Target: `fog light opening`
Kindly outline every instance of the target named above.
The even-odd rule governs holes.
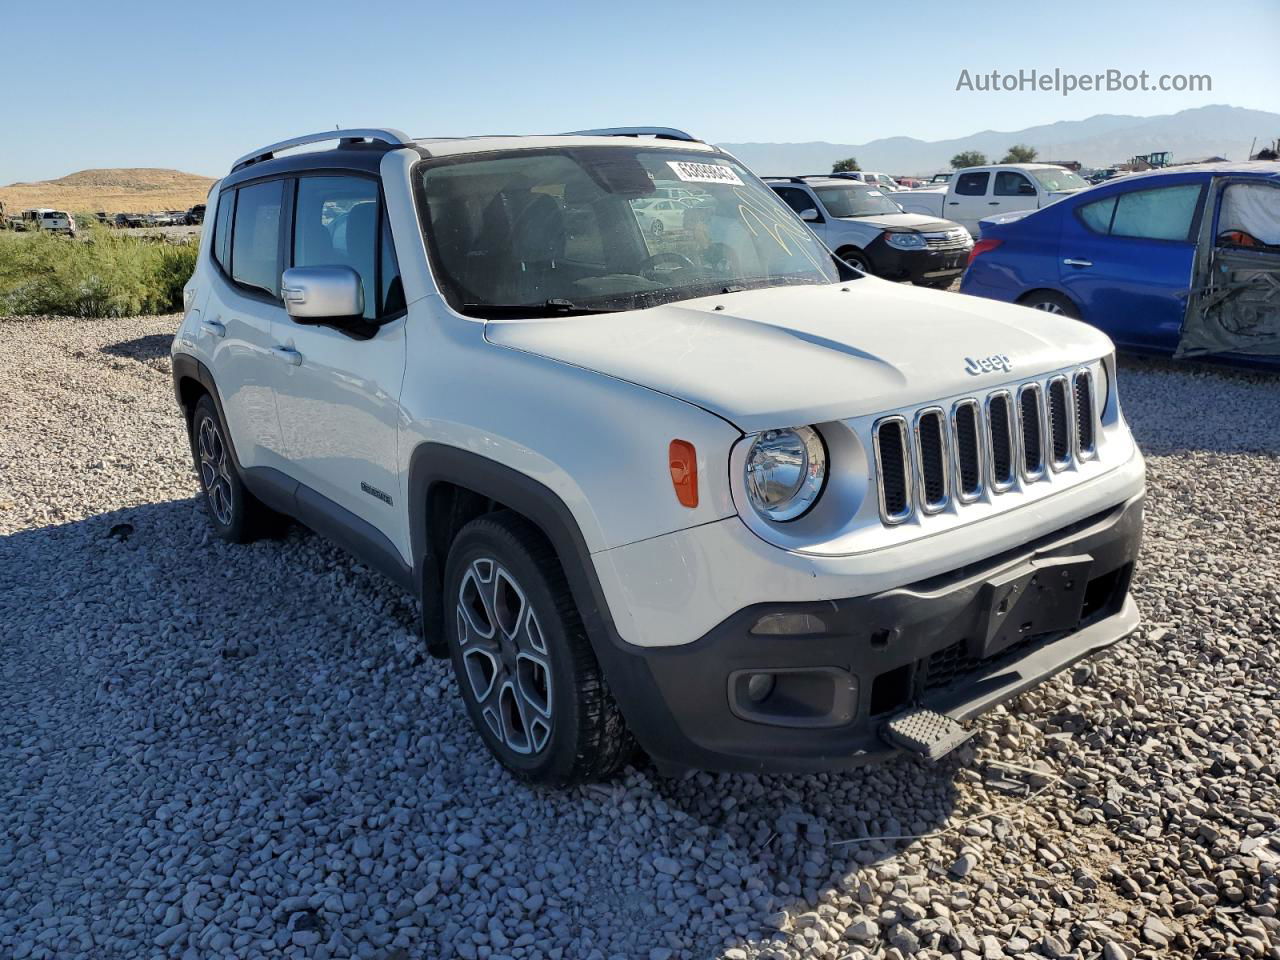
[[[774,690],[776,685],[775,675],[768,673],[754,673],[747,680],[747,697],[754,704],[760,704],[767,700]]]

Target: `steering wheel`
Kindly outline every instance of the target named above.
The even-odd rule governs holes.
[[[739,275],[739,260],[737,254],[729,245],[719,242],[715,242],[708,245],[703,253],[702,258],[707,267],[717,275],[729,277]]]
[[[656,282],[660,280],[659,273],[669,273],[679,270],[696,268],[694,262],[687,256],[671,252],[663,252],[648,257],[640,266],[640,274],[646,278]],[[670,266],[665,270],[658,269],[665,264]]]

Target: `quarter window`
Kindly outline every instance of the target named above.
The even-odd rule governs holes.
[[[377,251],[379,210],[377,185],[374,181],[359,177],[341,176],[310,176],[299,179],[296,198],[293,256],[293,266],[348,266],[361,277],[364,296],[364,318],[373,319],[378,313]]]
[[[234,230],[232,238],[232,277],[237,282],[269,293],[278,299],[280,292],[280,216],[284,181],[274,180],[239,188],[234,216]]]
[[[956,181],[955,193],[964,196],[982,196],[986,195],[988,183],[990,176],[989,172],[973,172],[959,175]]]
[[[222,191],[218,198],[215,230],[213,238],[213,249],[215,259],[227,274],[230,275],[231,229],[232,215],[235,203],[235,190]]]

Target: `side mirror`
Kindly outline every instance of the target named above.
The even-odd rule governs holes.
[[[350,266],[329,266],[295,267],[284,271],[282,278],[282,294],[288,314],[299,322],[318,322],[344,318],[360,317],[364,311],[363,288],[359,274]]]
[[[819,212],[814,208],[808,208],[800,212],[800,218],[806,222],[818,222],[820,218]]]
[[[1023,183],[1019,185],[1019,194],[1025,196],[1035,196],[1037,191],[1034,185],[1027,183]]]

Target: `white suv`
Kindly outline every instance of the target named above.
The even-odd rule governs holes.
[[[1141,536],[1144,464],[1119,410],[1111,342],[1092,327],[1034,310],[902,286],[862,275],[834,257],[789,207],[731,156],[674,129],[623,128],[554,136],[414,140],[392,130],[331,131],[266,147],[241,159],[215,188],[172,359],[176,387],[213,526],[225,540],[248,541],[283,513],[330,537],[419,597],[428,649],[452,658],[462,698],[487,747],[518,776],[558,784],[613,774],[640,744],[663,771],[692,767],[745,771],[838,769],[907,748],[935,756],[964,738],[966,720],[1128,634],[1139,622],[1128,588]],[[677,229],[645,230],[634,209],[661,191],[685,187],[701,198]],[[289,153],[289,148],[329,139],[334,149]]]

